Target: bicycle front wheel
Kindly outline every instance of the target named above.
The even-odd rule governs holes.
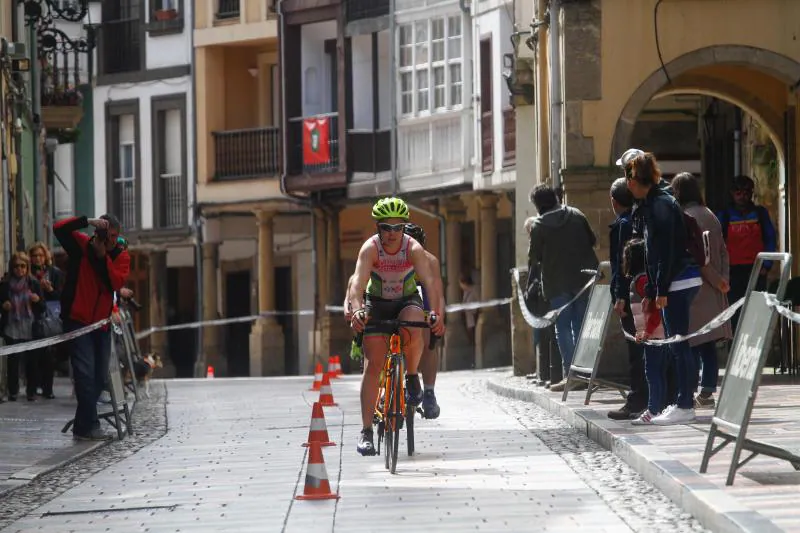
[[[392,377],[392,382],[393,400],[390,406],[393,421],[392,428],[392,438],[391,465],[390,472],[395,475],[399,450],[399,440],[400,428],[404,419],[403,407],[404,405],[404,391],[403,386],[404,366],[401,360],[395,365]]]

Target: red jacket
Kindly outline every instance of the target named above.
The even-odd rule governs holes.
[[[66,279],[61,298],[61,319],[69,319],[87,325],[91,324],[109,317],[113,306],[113,293],[123,287],[127,280],[130,270],[130,257],[127,251],[118,246],[100,259],[89,247],[90,237],[78,231],[89,226],[86,216],[63,219],[54,225],[54,234],[68,255],[68,264],[66,274]]]

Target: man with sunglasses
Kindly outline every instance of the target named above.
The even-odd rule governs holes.
[[[776,233],[768,212],[763,206],[757,205],[753,202],[754,184],[753,180],[747,176],[736,176],[733,181],[731,189],[731,206],[717,214],[730,257],[730,290],[728,296],[730,302],[734,303],[745,295],[750,275],[758,254],[762,252],[774,252],[777,248]],[[766,277],[773,263],[765,261],[759,273],[755,290],[762,291],[766,289]],[[732,318],[732,327],[736,328],[739,312]]]
[[[403,200],[393,197],[379,200],[373,207],[372,216],[376,221],[377,234],[369,238],[360,249],[352,282],[349,289],[347,307],[352,307],[351,326],[355,332],[365,331],[363,342],[365,359],[361,387],[361,406],[363,427],[356,450],[363,456],[375,455],[372,426],[373,410],[377,400],[379,378],[387,348],[386,336],[392,332],[379,326],[367,326],[368,319],[385,320],[396,319],[421,322],[425,320],[424,305],[417,290],[416,275],[420,278],[427,288],[432,305],[431,330],[433,334],[441,336],[444,330],[444,300],[437,284],[424,248],[414,239],[404,233],[410,210]],[[407,368],[406,384],[407,402],[411,407],[422,402],[422,389],[417,372],[423,348],[422,330],[418,328],[402,328],[401,333]]]

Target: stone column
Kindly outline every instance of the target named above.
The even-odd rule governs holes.
[[[446,304],[455,304],[462,301],[462,293],[459,282],[462,267],[461,260],[461,223],[465,220],[466,208],[462,201],[458,197],[448,199],[444,204],[444,214],[446,221],[445,229],[446,233]],[[474,361],[474,348],[467,337],[464,319],[464,314],[460,312],[449,315],[446,319],[447,328],[445,333],[444,346],[444,358],[443,365],[445,370],[471,369]]]
[[[315,319],[314,323],[316,342],[311,348],[313,352],[311,354],[312,370],[318,360],[321,361],[322,347],[322,330],[324,317],[328,314],[325,310],[328,300],[327,253],[327,222],[326,213],[321,209],[314,209],[314,220],[316,235],[314,244],[316,255],[315,272],[317,289],[315,297]]]
[[[322,347],[320,355],[323,366],[327,364],[328,356],[335,355],[340,355],[343,372],[348,373],[350,369],[350,345],[352,338],[352,331],[339,312],[326,312],[322,319]],[[341,258],[340,251],[340,230],[339,219],[341,208],[335,207],[329,211],[327,230],[327,267],[328,297],[327,304],[341,306],[344,300],[344,286],[342,280]]]
[[[219,243],[215,242],[207,242],[202,244],[203,278],[203,320],[206,321],[218,319],[218,277]],[[209,364],[215,368],[215,375],[225,376],[227,370],[227,360],[221,352],[221,347],[219,342],[221,331],[219,326],[203,327],[203,360],[198,362],[195,375],[199,377],[205,377]]]
[[[285,374],[285,342],[282,328],[276,321],[274,316],[265,316],[256,320],[252,328],[250,338],[250,377],[258,376],[281,375]],[[258,226],[258,308],[260,313],[275,310],[274,246],[273,226],[275,211],[260,210],[255,212]]]
[[[161,327],[166,326],[167,291],[166,287],[167,279],[167,251],[162,249],[157,249],[149,252],[149,315],[151,327]],[[151,351],[158,353],[161,357],[164,368],[158,371],[158,377],[175,377],[175,368],[174,364],[169,356],[168,333],[163,331],[154,333],[150,337]]]
[[[497,250],[496,229],[498,196],[491,193],[484,193],[479,196],[480,214],[480,259],[481,281],[480,295],[482,301],[490,300],[497,297],[496,287],[497,279]],[[475,367],[480,368],[495,366],[501,362],[509,340],[509,332],[503,328],[497,307],[488,307],[480,310],[476,328],[475,342],[476,346]]]

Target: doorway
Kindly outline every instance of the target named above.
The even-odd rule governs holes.
[[[225,328],[225,351],[227,355],[228,367],[227,377],[246,377],[250,375],[249,339],[251,327],[250,322],[228,324]],[[249,270],[226,273],[226,290],[225,317],[230,318],[246,316],[251,315],[251,274]]]
[[[168,268],[167,299],[167,325],[191,323],[196,319],[196,280],[194,267],[181,267],[179,268]],[[198,330],[193,328],[185,328],[168,331],[169,356],[176,368],[176,378],[191,378],[194,374],[194,365],[197,353],[197,340]]]

